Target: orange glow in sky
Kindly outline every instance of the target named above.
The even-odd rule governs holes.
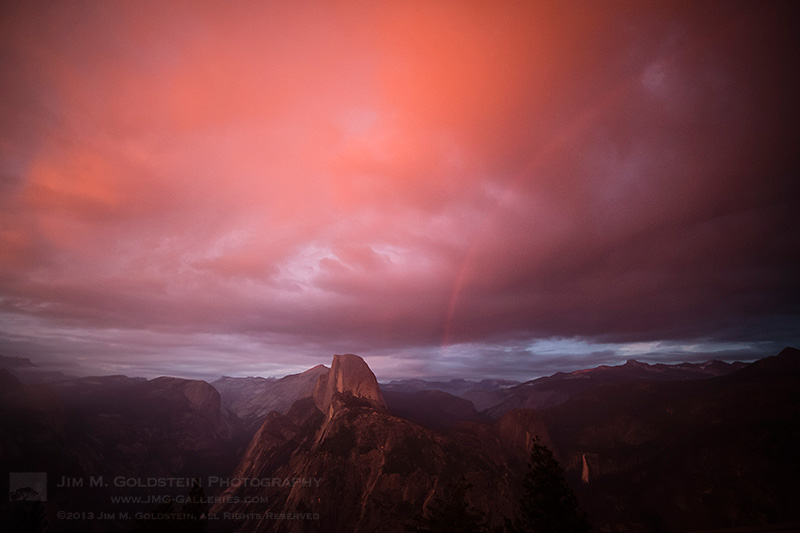
[[[688,345],[736,356],[771,352],[797,339],[798,287],[788,243],[796,234],[791,199],[797,191],[797,52],[787,6],[634,4],[614,2],[433,2],[149,2],[21,3],[2,7],[0,43],[0,353],[46,359],[103,373],[283,373],[329,360],[331,352],[372,355],[371,366],[386,375],[514,375],[558,364],[533,348],[543,342],[571,342],[599,363],[612,362],[628,343],[662,343],[651,357],[667,360]]]

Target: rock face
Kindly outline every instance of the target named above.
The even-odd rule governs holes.
[[[221,405],[219,393],[206,382],[166,377],[150,380],[120,376],[106,376],[74,379],[52,384],[19,384],[14,388],[3,388],[0,392],[0,467],[3,471],[47,472],[50,480],[47,497],[49,510],[48,525],[53,531],[76,530],[90,532],[130,529],[130,520],[100,523],[62,524],[55,516],[56,509],[75,509],[114,513],[151,510],[152,506],[115,504],[110,498],[118,495],[145,494],[146,488],[120,487],[111,482],[113,477],[134,478],[189,477],[228,474],[236,465],[246,444],[239,419]],[[58,487],[54,484],[63,477],[84,479],[88,476],[105,476],[105,486]],[[8,516],[5,504],[0,504],[0,531],[17,531],[22,529],[3,523]],[[167,489],[160,489],[149,494],[163,494]],[[185,496],[185,489],[174,489]]]
[[[183,379],[168,377],[160,377],[149,382],[152,387],[150,394],[161,397],[176,400],[184,397],[188,402],[189,409],[207,414],[211,416],[221,416],[221,403],[219,393],[205,381]]]
[[[445,436],[389,413],[374,375],[360,356],[335,355],[329,373],[320,377],[313,397],[297,401],[285,416],[272,412],[255,435],[232,477],[237,479],[277,480],[288,485],[261,484],[255,488],[240,486],[228,488],[221,496],[221,502],[245,502],[248,497],[265,497],[269,503],[219,503],[212,508],[212,513],[249,517],[234,525],[241,531],[401,532],[408,523],[464,476],[474,486],[467,495],[468,503],[489,516],[493,526],[501,527],[504,517],[512,515],[516,501],[511,498],[514,475],[507,468],[509,457],[521,455],[507,451],[495,428],[481,424],[459,428],[454,434]],[[273,520],[270,516],[288,515],[310,517],[290,520]]]
[[[558,453],[553,444],[546,426],[539,413],[531,409],[518,409],[507,412],[494,424],[493,428],[507,448],[516,453],[521,465],[527,464],[534,439],[538,437],[541,443],[553,450],[558,458]]]
[[[353,354],[337,355],[333,359],[331,367],[327,374],[320,376],[316,384],[313,396],[316,406],[330,418],[338,396],[342,395],[357,398],[377,409],[386,410],[386,405],[377,380],[371,370],[361,357]]]
[[[237,447],[241,447],[241,426],[237,418],[221,405],[219,393],[206,382],[166,377],[149,380],[119,376],[77,378],[56,384],[24,384],[5,394],[0,405],[0,415],[4,426],[18,430],[4,435],[1,460],[74,475],[86,472],[113,472],[121,474],[161,475],[191,473],[212,468],[223,470],[235,464]]]
[[[233,477],[280,480],[285,486],[231,487],[222,496],[225,501],[244,501],[248,497],[267,497],[268,503],[217,504],[212,511],[250,517],[232,525],[242,531],[401,532],[412,517],[423,512],[463,475],[472,486],[466,501],[489,518],[489,527],[502,528],[504,518],[514,515],[535,434],[553,450],[596,530],[623,531],[680,531],[794,521],[800,471],[796,450],[800,445],[800,402],[795,388],[799,378],[798,351],[788,350],[732,373],[729,364],[678,365],[668,368],[632,362],[612,370],[598,368],[599,384],[581,389],[570,390],[571,383],[596,380],[582,377],[595,371],[554,376],[550,384],[561,383],[567,388],[568,400],[546,410],[512,409],[492,424],[461,422],[443,435],[386,411],[366,365],[358,358],[338,355],[328,374],[319,379],[314,397],[297,402],[286,415],[271,413],[251,442]],[[267,514],[304,516],[296,520],[273,520]],[[708,379],[689,379],[688,375],[706,374]]]
[[[299,374],[289,375],[279,379],[269,378],[238,378],[224,377],[210,384],[219,391],[224,405],[233,411],[241,419],[251,434],[255,432],[270,412],[275,411],[284,415],[297,400],[313,396],[316,384],[320,376],[326,374],[329,369],[323,365],[318,365],[306,371]]]

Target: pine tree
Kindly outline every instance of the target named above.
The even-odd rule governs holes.
[[[563,470],[555,458],[551,450],[541,443],[537,436],[533,443],[529,465],[529,470],[523,481],[523,496],[520,503],[520,518],[514,525],[513,529],[519,532],[548,533],[586,533],[592,529],[585,514],[579,509],[576,497],[566,481]]]

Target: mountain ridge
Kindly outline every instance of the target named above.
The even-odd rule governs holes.
[[[318,408],[330,419],[337,404],[337,398],[343,395],[349,395],[364,401],[376,409],[386,410],[386,404],[376,377],[363,359],[355,354],[335,354],[330,369],[326,374],[321,374],[316,383],[313,395],[314,401]]]
[[[524,408],[540,409],[556,406],[591,388],[604,383],[630,383],[641,380],[676,381],[709,378],[732,373],[746,367],[747,363],[737,362],[729,363],[713,360],[700,363],[650,364],[632,359],[621,365],[611,366],[605,365],[566,373],[562,372],[528,381],[512,387],[488,393],[466,393],[465,398],[472,400],[477,405],[490,405],[481,411],[495,418],[511,409]]]

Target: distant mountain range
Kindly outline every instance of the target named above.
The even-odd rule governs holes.
[[[284,415],[297,400],[311,395],[320,376],[328,372],[328,368],[323,365],[318,365],[302,373],[286,376],[280,379],[255,377],[239,378],[223,377],[210,384],[219,391],[223,403],[241,419],[247,428],[253,432],[258,428],[269,413],[275,411]]]
[[[471,391],[463,396],[484,409],[491,416],[495,417],[511,409],[522,408],[540,409],[559,405],[578,395],[599,385],[617,383],[630,383],[638,381],[680,381],[712,378],[732,373],[746,366],[744,362],[727,363],[720,361],[712,361],[703,363],[659,364],[649,364],[629,359],[625,364],[618,366],[604,366],[567,373],[560,372],[548,377],[539,378],[509,388],[492,391]]]
[[[539,378],[522,383],[505,380],[491,380],[473,381],[458,379],[447,381],[428,381],[420,379],[395,380],[381,386],[383,391],[410,393],[422,391],[441,391],[470,401],[478,411],[484,411],[488,416],[496,417],[511,409],[522,408],[540,408],[551,407],[563,403],[572,397],[600,384],[631,382],[640,380],[677,381],[714,377],[728,374],[744,367],[747,363],[737,362],[731,363],[715,360],[702,363],[658,364],[649,364],[629,359],[623,366],[603,366],[566,373],[559,372],[551,376]]]
[[[535,435],[554,451],[596,531],[685,531],[799,522],[800,432],[800,351],[788,348],[775,356],[750,364],[713,361],[701,364],[651,365],[636,361],[544,377],[524,383],[491,380],[430,382],[409,379],[380,385],[363,359],[353,354],[335,355],[330,368],[321,365],[286,378],[222,378],[212,383],[167,377],[149,380],[119,376],[65,379],[47,383],[25,383],[13,373],[24,360],[0,367],[0,465],[8,472],[48,472],[49,483],[46,522],[51,531],[139,530],[151,523],[129,519],[138,512],[196,511],[211,531],[268,531],[401,532],[413,517],[422,515],[463,477],[472,485],[465,498],[498,532],[516,513],[530,447]],[[214,498],[196,507],[161,501],[112,503],[111,495],[187,494],[188,487],[150,489],[136,486],[56,487],[61,478],[89,480],[93,477],[135,479],[194,477],[204,480],[203,494]],[[98,510],[116,515],[111,522],[59,520],[57,512]],[[26,520],[20,502],[2,502],[4,532]],[[256,481],[210,484],[211,478]]]
[[[5,368],[9,369],[14,368],[26,368],[37,367],[27,358],[17,357],[13,357],[7,356],[0,354],[0,368]]]
[[[447,381],[429,381],[421,379],[408,379],[406,380],[395,380],[380,385],[383,391],[390,391],[407,392],[429,390],[437,390],[457,396],[461,396],[471,391],[492,391],[507,388],[519,384],[519,381],[491,379],[486,379],[479,381],[460,379],[454,379]]]
[[[58,371],[50,370],[46,368],[42,368],[31,362],[28,358],[0,355],[0,368],[6,371],[22,382],[29,383],[56,382],[76,377],[70,376]]]

